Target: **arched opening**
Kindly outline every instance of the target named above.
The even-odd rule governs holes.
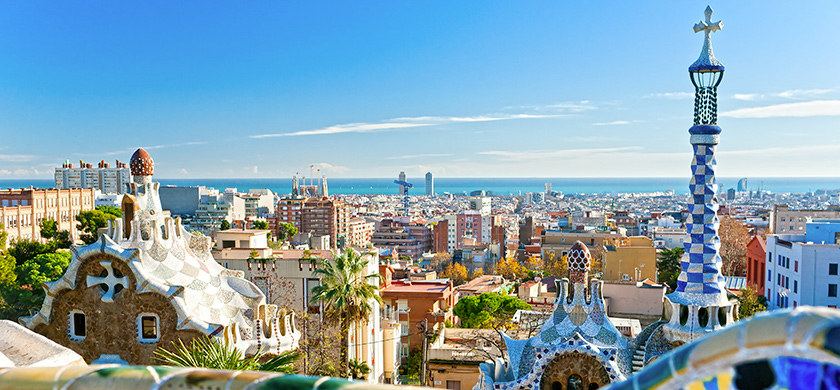
[[[577,374],[571,374],[568,379],[567,386],[568,390],[584,390],[583,385],[583,380],[581,376]]]
[[[607,385],[611,382],[605,367],[599,360],[592,356],[575,352],[570,352],[556,357],[549,362],[545,367],[540,380],[540,388],[535,390],[586,390],[596,388]]]
[[[721,326],[726,326],[727,322],[727,311],[725,307],[719,307],[717,311],[718,311],[718,321]]]
[[[123,235],[126,239],[130,238],[131,232],[131,222],[134,218],[135,212],[139,208],[136,202],[136,198],[132,195],[126,193],[123,197],[121,205],[123,215],[122,219],[123,223]]]
[[[705,328],[708,324],[709,320],[709,312],[708,308],[704,307],[701,307],[698,311],[698,320],[700,327],[701,327]]]
[[[679,320],[681,325],[685,326],[687,322],[689,314],[688,307],[684,305],[680,304],[680,316]]]

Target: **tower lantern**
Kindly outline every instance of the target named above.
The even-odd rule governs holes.
[[[721,129],[717,124],[717,88],[723,78],[724,66],[714,56],[711,43],[711,33],[720,30],[723,22],[712,22],[712,9],[708,6],[705,11],[705,20],[694,25],[694,32],[704,32],[705,40],[699,57],[688,69],[695,91],[694,120],[689,132],[694,154],[691,166],[692,174],[689,185],[690,199],[688,206],[689,217],[686,223],[687,234],[684,243],[685,253],[681,260],[681,272],[678,277],[676,291],[666,296],[670,307],[665,308],[669,322],[662,327],[669,341],[676,344],[687,342],[732,323],[736,316],[737,301],[732,299],[726,291],[724,278],[721,272],[722,262],[720,255],[719,221],[717,215],[719,204],[717,196],[715,149],[720,140]]]

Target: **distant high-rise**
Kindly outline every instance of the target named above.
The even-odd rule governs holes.
[[[426,195],[429,196],[435,195],[434,189],[434,185],[433,176],[431,172],[427,172],[425,176],[425,181]]]
[[[117,160],[114,167],[102,160],[95,169],[92,164],[79,161],[79,168],[67,161],[59,168],[55,168],[55,188],[59,189],[82,188],[92,188],[97,189],[104,193],[120,194],[128,192],[131,180],[130,171],[128,165]]]
[[[748,180],[747,178],[743,178],[738,181],[737,186],[737,191],[740,192],[744,192],[748,191]]]
[[[551,195],[552,191],[552,183],[545,183],[545,194],[547,195]]]
[[[404,185],[400,184],[399,187],[399,195],[406,195],[406,189]],[[406,176],[405,172],[400,172],[399,177],[399,181],[404,182],[406,181]]]

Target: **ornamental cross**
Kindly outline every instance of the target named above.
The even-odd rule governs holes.
[[[705,21],[701,21],[693,26],[695,33],[702,31],[704,31],[707,37],[709,37],[710,33],[719,30],[723,27],[722,21],[712,22],[711,18],[713,11],[711,7],[708,5],[704,12],[705,17]]]
[[[87,276],[87,285],[90,287],[101,284],[105,286],[106,290],[103,295],[102,301],[111,303],[114,302],[113,297],[116,292],[116,286],[120,285],[124,288],[128,288],[128,278],[124,276],[117,278],[112,267],[111,261],[106,260],[104,261],[100,261],[100,265],[105,268],[107,275],[104,277]]]

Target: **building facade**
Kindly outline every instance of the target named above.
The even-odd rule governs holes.
[[[63,164],[61,168],[55,168],[55,188],[59,189],[82,188],[91,188],[96,189],[104,193],[111,193],[120,194],[128,192],[130,188],[131,178],[130,170],[127,163],[123,163],[118,160],[113,168],[103,160],[95,168],[92,164],[81,161],[78,167],[68,161]]]
[[[802,210],[792,209],[786,205],[774,205],[773,209],[770,214],[770,229],[773,233],[780,234],[804,234],[807,222],[811,219],[840,219],[840,209],[819,210],[803,209]]]
[[[754,236],[747,245],[747,262],[746,266],[747,270],[746,281],[747,285],[755,289],[757,294],[764,296],[765,294],[766,266],[766,256],[767,250],[765,240],[760,236]]]
[[[837,307],[840,303],[840,248],[840,219],[826,219],[807,222],[805,234],[775,234],[767,235],[766,249],[767,253],[766,259],[765,292],[769,309],[796,307],[802,305]]]
[[[8,234],[7,245],[13,241],[20,239],[28,239],[44,242],[40,235],[40,223],[44,220],[54,220],[57,224],[57,230],[65,230],[69,232],[72,241],[78,240],[80,234],[75,218],[80,212],[93,210],[96,190],[92,188],[83,189],[79,188],[67,189],[18,189],[0,190],[0,224],[3,224],[3,230]]]

